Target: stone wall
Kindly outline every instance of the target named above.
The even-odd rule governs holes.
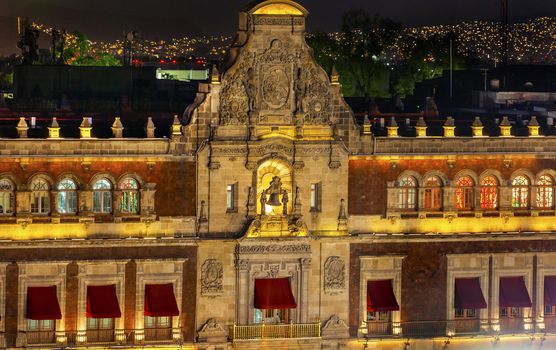
[[[123,321],[121,325],[132,329],[135,325],[136,292],[135,285],[137,273],[135,259],[146,259],[154,261],[162,261],[183,260],[182,278],[183,290],[181,297],[183,303],[179,306],[181,313],[181,326],[183,333],[184,341],[189,342],[194,340],[196,303],[195,299],[197,278],[197,249],[188,244],[125,244],[120,246],[113,244],[108,245],[96,242],[97,244],[86,244],[75,243],[68,247],[63,244],[24,248],[20,246],[11,248],[7,244],[0,248],[0,261],[13,261],[6,269],[5,329],[9,346],[13,346],[18,330],[22,330],[18,324],[18,320],[24,311],[22,307],[26,291],[20,292],[19,282],[21,273],[20,268],[31,262],[39,263],[46,267],[59,265],[63,267],[66,275],[58,277],[63,278],[66,285],[65,294],[61,296],[60,304],[65,322],[62,328],[68,331],[79,329],[78,319],[85,316],[78,314],[78,293],[80,289],[78,280],[88,276],[81,274],[85,271],[79,271],[78,265],[85,266],[90,263],[103,263],[109,265],[114,264],[118,261],[124,261],[125,268],[124,272],[125,290],[124,298],[119,300]]]
[[[477,178],[488,170],[500,175],[503,185],[508,185],[512,175],[521,172],[535,175],[544,170],[556,170],[556,161],[548,155],[529,153],[530,154],[516,155],[509,154],[503,155],[456,155],[452,156],[444,155],[437,157],[409,157],[405,156],[373,157],[351,157],[349,163],[349,213],[356,215],[385,215],[387,206],[387,200],[386,191],[388,182],[397,181],[401,174],[408,171],[414,172],[422,176],[433,172],[443,174],[451,182],[460,174],[465,171],[470,172]],[[533,182],[536,179],[529,179]]]
[[[447,316],[447,274],[448,268],[446,254],[468,254],[472,256],[505,256],[509,258],[515,258],[528,253],[532,256],[538,253],[553,252],[556,248],[556,236],[552,234],[525,240],[519,237],[508,238],[499,240],[483,239],[452,240],[444,242],[440,241],[426,241],[406,242],[399,240],[388,243],[388,238],[374,240],[372,244],[364,243],[364,239],[351,243],[350,252],[349,326],[352,336],[356,336],[358,327],[361,322],[358,312],[360,303],[360,259],[367,256],[399,255],[404,256],[401,269],[402,273],[402,294],[399,302],[401,309],[401,321],[424,321],[445,320]],[[488,290],[483,292],[489,305]],[[532,275],[536,274],[536,270],[531,267],[529,271]],[[529,293],[533,299],[535,289],[530,289]],[[495,264],[494,271],[501,268]],[[496,279],[497,274],[489,276]],[[493,302],[498,301],[496,296]]]
[[[556,146],[556,137],[550,137],[453,137],[399,138],[377,137],[374,143],[374,149],[363,150],[363,153],[378,155],[406,155],[410,154],[421,155],[445,154],[450,153],[456,154],[485,153],[491,154],[495,153],[500,154],[523,153],[527,154],[532,152],[545,153],[550,153]]]
[[[135,176],[141,184],[155,184],[154,208],[158,216],[195,216],[195,197],[196,185],[195,162],[179,157],[151,157],[144,155],[134,158],[127,156],[110,157],[106,156],[101,159],[55,158],[39,157],[28,159],[20,159],[6,158],[0,161],[0,177],[7,176],[16,184],[18,190],[24,190],[28,188],[28,183],[33,176],[39,174],[44,174],[53,186],[64,176],[71,176],[77,181],[78,189],[91,189],[93,179],[103,174],[116,181],[125,175]]]

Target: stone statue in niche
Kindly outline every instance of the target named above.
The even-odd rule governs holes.
[[[282,198],[283,214],[286,215],[287,213],[287,205],[288,201],[289,201],[287,192],[284,189]]]
[[[244,86],[248,99],[248,107],[251,112],[256,110],[256,102],[257,88],[255,82],[254,71],[252,67],[249,67],[246,73],[246,78],[244,82]]]
[[[206,259],[202,266],[201,273],[201,295],[206,296],[214,296],[219,295],[223,293],[223,285],[222,281],[223,277],[223,267],[221,262],[215,259]]]
[[[289,200],[287,190],[282,187],[282,183],[280,177],[274,176],[270,184],[269,188],[262,191],[260,200],[261,206],[261,215],[271,214],[275,214],[273,210],[268,214],[266,206],[277,207],[282,206],[282,214],[287,216],[287,204]]]
[[[325,272],[324,287],[325,293],[330,294],[336,294],[342,292],[345,288],[345,263],[340,257],[336,256],[331,256],[327,258],[324,267]]]
[[[264,215],[266,214],[266,210],[267,194],[267,190],[263,190],[261,194],[260,202],[261,206],[261,214]]]
[[[296,72],[296,76],[294,84],[295,84],[294,88],[295,92],[295,112],[301,114],[303,113],[303,99],[305,95],[306,89],[305,83],[304,82],[302,78],[302,71],[301,67],[298,67]]]

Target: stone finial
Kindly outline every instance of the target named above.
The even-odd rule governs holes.
[[[389,125],[388,127],[387,125],[387,136],[390,137],[397,137],[398,135],[398,130],[399,128],[397,123],[395,117],[391,117],[391,119]]]
[[[479,116],[476,116],[473,122],[471,127],[472,129],[472,133],[473,137],[482,137],[483,135],[483,131],[484,127]]]
[[[57,118],[53,116],[51,124],[48,128],[48,138],[51,139],[56,139],[60,137],[60,127],[57,121]]]
[[[27,123],[25,119],[25,117],[20,117],[20,119],[16,127],[18,134],[19,138],[27,138],[27,132],[29,128]]]
[[[449,116],[450,117],[447,117],[446,121],[443,126],[444,132],[444,137],[454,137],[455,135],[455,123],[454,118]]]
[[[147,120],[146,129],[147,138],[154,138],[155,136],[155,130],[156,128],[154,123],[152,119],[153,118],[149,116]]]
[[[502,121],[500,124],[500,136],[504,137],[508,137],[511,136],[511,124],[507,116],[504,116]]]
[[[333,64],[332,69],[330,75],[330,80],[332,85],[339,85],[340,83],[339,78],[339,74],[336,69],[334,65]]]
[[[220,74],[216,66],[217,65],[213,65],[211,72],[211,75],[210,80],[211,84],[220,84],[221,82],[220,78]]]
[[[172,136],[181,136],[182,134],[181,130],[182,126],[180,121],[178,117],[178,115],[174,115],[174,117],[172,125]]]
[[[426,137],[427,126],[425,120],[423,119],[425,118],[421,116],[418,120],[415,127],[416,129],[416,136],[419,137]]]
[[[113,124],[111,128],[112,132],[114,138],[122,138],[123,136],[123,130],[124,128],[122,123],[120,119],[120,117],[115,117],[114,123]]]
[[[529,136],[534,136],[532,137],[539,136],[540,136],[539,133],[540,126],[537,120],[536,116],[532,116],[528,124],[529,134]]]
[[[372,133],[372,124],[369,118],[368,114],[365,114],[363,124],[363,134],[366,135],[371,135]]]
[[[87,138],[91,138],[92,125],[91,124],[88,117],[83,117],[82,123],[81,124],[79,128],[80,130],[80,138],[84,139]]]

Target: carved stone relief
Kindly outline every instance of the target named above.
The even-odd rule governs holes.
[[[263,254],[274,253],[278,254],[287,253],[310,253],[311,249],[310,245],[304,244],[288,244],[284,245],[274,244],[268,245],[256,245],[250,246],[242,245],[237,247],[237,253],[242,254]]]
[[[287,67],[282,65],[266,65],[261,67],[263,77],[261,91],[264,104],[263,108],[275,110],[283,108],[287,101],[288,102],[290,94],[290,79],[287,72]]]
[[[322,335],[324,339],[331,338],[349,338],[349,328],[343,320],[337,315],[333,314],[326,322],[322,329]]]
[[[198,342],[210,342],[219,343],[227,341],[227,332],[223,326],[214,318],[210,318],[201,328],[198,333]]]
[[[344,260],[337,256],[329,256],[325,262],[324,267],[325,274],[324,283],[324,290],[326,294],[337,294],[343,292],[345,289],[345,265]]]
[[[328,124],[332,113],[330,105],[330,84],[326,73],[314,63],[308,51],[303,47],[297,47],[285,38],[274,38],[265,52],[256,52],[252,47],[248,46],[241,52],[236,64],[223,78],[220,99],[220,125],[245,125],[249,119],[249,113],[257,111],[259,123],[281,123],[290,124],[294,121],[291,116],[294,112],[302,115],[303,122],[309,124]]]
[[[201,296],[217,296],[223,294],[223,267],[221,262],[215,259],[207,259],[203,264],[201,270]]]

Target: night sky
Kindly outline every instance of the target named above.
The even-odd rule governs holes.
[[[84,32],[93,40],[112,40],[120,37],[123,31],[133,29],[137,31],[145,38],[166,38],[203,34],[233,34],[237,27],[237,13],[249,0],[69,0],[0,0],[0,54],[15,50],[16,16],[28,16],[37,22],[70,30],[78,29]],[[455,23],[465,20],[482,19],[496,19],[499,14],[499,0],[303,0],[299,2],[311,12],[308,21],[309,30],[333,31],[338,29],[342,12],[352,8],[363,8],[372,14],[377,13],[401,22],[407,26],[432,24]],[[517,21],[542,16],[556,16],[556,0],[510,0],[510,20]]]

